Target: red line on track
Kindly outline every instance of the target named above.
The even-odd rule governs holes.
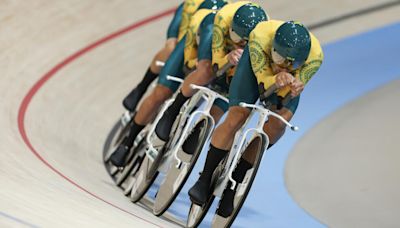
[[[176,7],[173,8],[160,13],[137,22],[127,27],[113,33],[87,46],[68,57],[64,60],[55,66],[48,72],[39,79],[33,86],[25,96],[19,108],[18,115],[18,128],[23,140],[32,153],[49,168],[63,178],[78,188],[97,199],[102,201],[114,207],[139,219],[147,222],[154,225],[159,226],[159,225],[138,216],[100,197],[95,194],[84,188],[52,166],[48,161],[46,161],[34,147],[30,141],[25,128],[25,118],[27,110],[32,100],[35,95],[43,86],[49,79],[56,75],[56,73],[72,62],[94,49],[110,41],[127,33],[137,29],[157,20],[169,15],[175,12]]]

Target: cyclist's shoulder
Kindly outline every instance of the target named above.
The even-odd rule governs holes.
[[[209,15],[213,13],[215,11],[208,9],[202,9],[198,10],[193,16],[192,15],[191,22],[198,24],[196,23],[201,23],[204,19],[205,18]]]
[[[183,11],[186,13],[190,14],[194,14],[202,3],[205,1],[203,0],[185,0],[183,4]]]
[[[267,20],[269,21],[264,21],[259,23],[254,29],[251,33],[249,38],[250,42],[253,41],[263,39],[272,39],[280,25],[281,25],[285,22],[278,20]]]
[[[311,47],[309,57],[308,59],[317,60],[323,61],[324,57],[323,50],[318,39],[310,32],[311,42]]]
[[[237,1],[239,2],[229,3],[227,4],[218,11],[217,16],[221,18],[226,20],[229,19],[233,18],[233,16],[238,9],[242,6],[246,4],[251,3],[251,1]]]
[[[272,46],[272,42],[274,38],[275,33],[277,29],[283,22],[275,20],[271,20],[271,21],[260,22],[256,27],[251,33],[249,39],[249,50],[254,54],[253,52],[257,52],[259,53],[263,52],[267,53],[268,51]]]

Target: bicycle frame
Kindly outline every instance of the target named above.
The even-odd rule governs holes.
[[[215,123],[213,118],[210,113],[211,108],[214,104],[214,101],[219,98],[228,103],[228,99],[213,91],[206,87],[194,85],[192,83],[191,88],[195,90],[199,90],[195,96],[191,100],[185,110],[188,110],[183,117],[180,122],[181,124],[185,124],[186,121],[181,121],[186,119],[190,116],[188,121],[186,125],[181,132],[175,132],[175,138],[179,140],[173,146],[172,153],[177,163],[176,167],[179,168],[182,163],[190,163],[183,160],[185,159],[180,158],[178,154],[179,149],[186,139],[186,137],[180,137],[189,135],[189,130],[196,124],[201,120],[206,118],[210,121],[211,125],[210,129],[214,129]],[[188,113],[199,103],[202,98],[206,102],[205,106],[201,108],[199,107],[196,111],[191,114]],[[198,122],[193,120],[198,116],[200,116]],[[211,136],[211,132],[208,132],[208,136],[207,140]]]
[[[150,128],[146,136],[146,142],[148,146],[146,150],[146,156],[148,156],[151,161],[154,161],[155,157],[157,157],[157,156],[159,152],[158,150],[154,148],[152,141],[152,137],[154,137],[156,127],[160,119],[161,119],[165,112],[168,108],[173,102],[175,98],[174,97],[169,99],[168,99],[157,115]],[[179,78],[175,77],[172,77],[168,76],[167,79],[173,81],[183,84],[183,80]]]
[[[252,140],[258,137],[261,137],[262,143],[261,147],[263,152],[267,151],[267,147],[269,144],[269,138],[263,130],[263,126],[267,121],[269,116],[273,116],[277,118],[283,122],[288,126],[294,131],[298,131],[298,127],[294,126],[287,122],[284,118],[277,114],[261,106],[252,104],[241,103],[240,106],[253,109],[246,121],[242,127],[235,135],[234,141],[225,166],[222,173],[218,179],[214,193],[215,196],[221,197],[225,188],[229,180],[232,183],[231,188],[233,191],[238,183],[233,179],[232,175],[241,157],[244,152],[244,148],[246,148]],[[257,115],[259,115],[258,120],[256,124],[251,123],[251,119]],[[246,184],[246,176],[242,184]]]
[[[219,98],[225,100],[223,101],[229,102],[226,98],[215,92],[206,87],[194,85],[192,83],[191,88],[195,90],[199,90],[183,107],[181,111],[181,115],[179,118],[178,126],[173,128],[177,129],[167,149],[169,148],[165,155],[164,160],[158,169],[160,172],[167,173],[169,169],[169,165],[172,164],[173,159],[177,160],[176,167],[178,168],[183,164],[189,164],[190,162],[180,157],[179,156],[179,149],[183,144],[187,137],[190,133],[189,131],[199,122],[204,119],[207,119],[211,124],[210,130],[208,133],[208,139],[211,135],[212,130],[214,129],[215,123],[213,118],[210,113],[210,111],[213,105],[215,100]],[[206,105],[202,105],[198,106],[199,102],[200,104],[204,101]],[[174,78],[171,76],[167,76],[167,79]],[[196,108],[196,110],[192,114],[191,111]]]

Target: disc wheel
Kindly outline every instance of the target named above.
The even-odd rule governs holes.
[[[215,198],[215,197],[212,193],[211,195],[207,201],[203,206],[195,205],[197,204],[191,203],[191,204],[188,216],[186,227],[191,228],[193,228],[198,227],[206,215],[213,202]],[[219,165],[213,174],[212,180],[213,186],[212,184],[211,189],[214,189],[216,181],[222,172],[224,166],[226,161],[222,161]]]
[[[129,130],[131,126],[131,123],[126,125],[124,127],[119,119],[114,125],[106,140],[104,147],[103,154],[103,160],[105,164],[109,163],[109,160],[113,152],[116,148],[122,141],[125,136],[129,133]]]
[[[182,188],[186,182],[192,171],[196,163],[210,132],[210,127],[208,123],[207,119],[203,119],[195,125],[189,136],[187,137],[185,142],[196,146],[192,149],[192,153],[188,154],[184,152],[182,146],[178,152],[179,153],[185,156],[185,160],[189,161],[189,163],[183,163],[177,168],[178,161],[174,159],[168,171],[164,180],[160,186],[159,190],[156,197],[153,209],[153,213],[158,216],[162,215],[170,206],[179,194]],[[197,139],[190,138],[191,136]]]
[[[256,137],[258,138],[253,139],[246,149],[245,153],[251,146],[255,146],[255,148],[257,155],[254,162],[253,167],[248,170],[246,176],[241,185],[238,186],[234,199],[234,209],[230,217],[224,218],[220,216],[216,213],[213,219],[212,227],[216,228],[220,228],[222,227],[226,228],[231,226],[241,209],[245,201],[253,183],[257,173],[263,155],[264,149],[263,143],[261,137]]]
[[[128,157],[127,165],[122,169],[120,170],[119,175],[114,175],[116,185],[126,190],[126,186],[124,186],[124,184],[129,176],[133,177],[139,169],[140,166],[144,158],[145,154],[143,148],[144,150],[145,145],[145,141],[144,137],[134,149],[133,147],[130,153],[131,153]]]
[[[129,130],[132,124],[130,123],[125,126],[122,125],[120,120],[114,126],[112,130],[107,139],[104,149],[103,157],[106,169],[114,181],[116,185],[124,189],[126,187],[122,186],[128,176],[133,174],[133,172],[137,171],[140,165],[140,163],[143,159],[143,154],[138,153],[140,145],[143,145],[144,139],[141,139],[136,147],[132,148],[127,158],[126,162],[126,166],[122,168],[115,167],[109,160],[112,154],[115,150],[121,143],[124,138],[129,134]]]
[[[103,161],[107,171],[115,182],[119,182],[118,179],[120,179],[121,174],[124,174],[123,169],[116,167],[110,162],[110,158],[112,154],[121,143],[123,139],[129,132],[129,131],[131,124],[128,124],[125,126],[122,125],[121,121],[118,121],[113,127],[108,137],[104,146],[103,155]],[[132,152],[128,157],[128,159],[132,159]]]

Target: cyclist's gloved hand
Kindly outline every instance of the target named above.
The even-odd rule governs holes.
[[[292,74],[285,72],[278,72],[280,73],[276,74],[276,85],[278,89],[284,88],[284,87],[292,84],[295,79],[295,78]]]
[[[296,97],[301,94],[301,93],[304,89],[304,83],[298,79],[293,76],[292,74],[285,72],[281,72],[276,75],[276,84],[278,89],[284,88],[284,87],[288,86],[290,87],[291,97]]]
[[[299,96],[304,89],[304,83],[298,79],[296,77],[293,82],[290,85],[291,93],[291,97],[293,98]]]
[[[232,65],[236,66],[238,63],[243,53],[243,49],[239,48],[240,49],[236,49],[232,51],[228,54],[228,60]]]

